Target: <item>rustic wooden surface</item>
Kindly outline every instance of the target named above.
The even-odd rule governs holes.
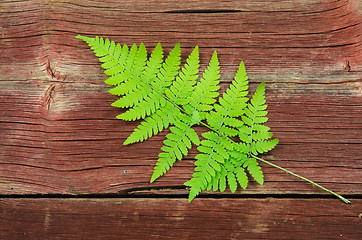
[[[253,206],[271,205],[277,209],[287,204],[287,209],[280,212],[281,216],[271,215],[266,224],[274,224],[272,228],[264,228],[262,238],[282,239],[266,233],[278,231],[278,222],[282,225],[280,232],[286,234],[296,228],[301,238],[309,238],[304,231],[316,221],[312,232],[315,239],[324,237],[317,230],[319,226],[329,234],[327,238],[336,238],[339,230],[352,239],[362,231],[351,231],[361,223],[353,214],[361,212],[362,174],[361,168],[362,98],[361,22],[362,4],[357,0],[242,1],[153,1],[136,1],[40,0],[18,1],[5,0],[0,2],[0,123],[0,193],[4,198],[1,210],[5,215],[0,221],[2,227],[12,225],[12,219],[25,211],[24,216],[45,217],[48,206],[58,217],[58,221],[77,216],[78,206],[84,219],[97,217],[86,211],[92,208],[97,209],[105,225],[112,229],[112,237],[123,231],[118,222],[106,218],[121,216],[122,212],[142,216],[142,210],[155,217],[158,213],[149,211],[150,205],[156,208],[166,205],[170,214],[180,214],[186,219],[174,228],[197,228],[188,216],[198,216],[200,222],[209,221],[207,216],[203,219],[198,211],[209,214],[210,206],[214,206],[220,221],[233,222],[227,236],[232,237],[237,224],[231,220],[253,215],[244,232],[252,232],[264,210],[252,211]],[[281,143],[265,158],[347,196],[356,204],[345,206],[337,200],[319,199],[327,197],[326,193],[278,170],[262,164],[265,175],[265,183],[262,187],[252,182],[246,190],[239,189],[234,196],[226,192],[223,200],[200,200],[190,207],[183,201],[188,191],[182,185],[192,175],[194,150],[188,159],[176,163],[174,168],[153,184],[148,184],[165,132],[141,144],[121,146],[137,123],[126,123],[114,118],[120,111],[109,105],[116,99],[106,91],[110,88],[104,84],[105,76],[96,57],[83,42],[75,38],[77,34],[108,37],[117,42],[129,44],[143,42],[150,50],[160,41],[167,53],[177,42],[181,42],[183,61],[194,46],[199,44],[203,69],[214,50],[218,51],[221,68],[223,90],[228,86],[241,59],[246,63],[252,91],[260,81],[266,81],[270,126]],[[65,198],[70,196],[88,194],[94,197],[147,197],[143,199],[88,199],[83,201]],[[63,194],[62,199],[16,199],[20,197],[37,198],[35,194]],[[42,221],[35,221],[31,226],[36,226],[37,236],[47,236]],[[248,196],[266,197],[273,196],[273,200],[227,199]],[[136,220],[127,215],[129,226],[140,226],[143,220]],[[20,223],[11,227],[18,235],[25,224]],[[246,212],[234,213],[227,207],[244,208]],[[224,232],[218,232],[223,225],[218,223],[214,233],[221,237]],[[334,223],[330,225],[327,220],[333,210]],[[78,231],[85,231],[89,225],[79,225]],[[66,237],[77,237],[69,232],[60,232]],[[346,228],[343,222],[349,220],[351,215],[351,225]],[[53,235],[60,230],[49,226]],[[287,219],[288,214],[295,216],[293,222]],[[130,207],[140,208],[138,212],[131,212]],[[66,215],[68,207],[74,215]],[[147,205],[149,197],[156,197]],[[213,194],[208,197],[215,197],[221,194]],[[297,210],[291,207],[296,202]]]
[[[18,239],[275,239],[279,240],[286,239],[361,239],[362,229],[357,227],[361,224],[361,216],[362,200],[356,200],[353,205],[343,205],[336,201],[325,200],[271,199],[197,199],[189,205],[186,199],[156,199],[149,199],[16,199],[4,199],[0,201],[0,210],[1,214],[0,237],[5,240],[14,237]],[[313,211],[307,206],[313,205]],[[345,221],[341,222],[342,217]]]

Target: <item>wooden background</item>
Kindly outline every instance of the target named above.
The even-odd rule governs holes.
[[[158,239],[362,239],[362,147],[362,45],[362,4],[359,0],[205,1],[188,0],[184,1],[50,0],[1,0],[0,8],[0,239]],[[123,44],[144,43],[150,50],[160,41],[167,53],[177,42],[181,42],[183,62],[194,46],[198,44],[203,70],[213,51],[217,50],[221,64],[222,90],[228,86],[241,60],[245,62],[253,92],[260,81],[266,81],[270,126],[281,143],[264,158],[314,181],[349,198],[353,204],[348,205],[330,195],[278,170],[263,164],[265,183],[262,187],[252,182],[246,190],[239,189],[236,193],[204,193],[190,204],[187,203],[187,191],[182,185],[192,175],[194,150],[189,158],[175,164],[174,168],[154,183],[148,184],[165,132],[143,143],[126,146],[121,144],[137,124],[116,120],[119,110],[109,106],[116,98],[107,92],[110,88],[103,83],[106,78],[97,59],[84,42],[74,38],[79,34],[89,36],[99,35]]]

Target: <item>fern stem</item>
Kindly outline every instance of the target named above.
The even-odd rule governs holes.
[[[323,190],[329,193],[334,195],[339,198],[343,201],[348,204],[351,204],[351,202],[345,198],[338,194],[316,183],[308,179],[290,171],[277,165],[272,163],[268,161],[258,157],[251,154],[251,158],[252,157],[258,160],[276,168],[294,176],[310,183],[314,186],[318,187]]]

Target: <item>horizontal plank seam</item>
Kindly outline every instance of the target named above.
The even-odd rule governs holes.
[[[64,199],[111,199],[118,198],[116,199],[135,198],[135,199],[142,198],[152,199],[163,198],[174,198],[187,199],[188,195],[186,194],[143,194],[131,193],[125,192],[127,193],[118,193],[96,194],[78,194],[80,195],[72,194],[11,194],[7,195],[1,193],[0,198],[7,199],[49,199],[53,198]],[[283,199],[335,199],[338,201],[335,197],[328,194],[303,194],[297,193],[289,194],[222,194],[215,193],[211,194],[202,194],[197,197],[200,199],[219,199],[224,198],[231,199],[264,199],[268,198]],[[362,194],[344,194],[344,196],[350,199],[362,199]]]

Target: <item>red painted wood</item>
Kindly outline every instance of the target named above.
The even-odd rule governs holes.
[[[362,235],[360,210],[362,206],[362,200],[354,200],[352,205],[346,205],[341,202],[325,199],[305,199],[301,200],[291,199],[254,199],[198,199],[189,204],[186,199],[16,199],[2,199],[0,203],[0,238],[5,239],[129,239],[135,240],[140,239],[279,239],[359,239]]]
[[[253,90],[258,82],[266,80],[271,129],[280,140],[280,145],[265,158],[344,194],[360,194],[361,184],[360,134],[361,130],[361,17],[357,1],[277,1],[266,4],[256,1],[229,2],[211,1],[204,2],[188,1],[178,5],[173,2],[143,1],[56,1],[52,2],[31,0],[14,2],[5,0],[0,3],[0,131],[2,138],[0,145],[0,194],[65,193],[77,194],[92,193],[115,193],[141,187],[181,186],[191,175],[194,167],[192,156],[177,164],[167,175],[152,185],[148,184],[165,133],[142,144],[122,146],[123,141],[137,124],[121,122],[114,117],[120,112],[109,104],[116,99],[107,92],[108,88],[103,82],[105,78],[97,59],[81,40],[73,38],[78,34],[107,36],[122,43],[144,42],[150,50],[160,40],[167,51],[178,41],[182,44],[184,61],[194,45],[199,44],[203,69],[214,50],[218,51],[222,68],[222,89],[227,87],[240,61],[245,61]],[[264,186],[251,185],[247,190],[237,193],[322,193],[311,186],[268,166],[263,165],[266,182]]]

